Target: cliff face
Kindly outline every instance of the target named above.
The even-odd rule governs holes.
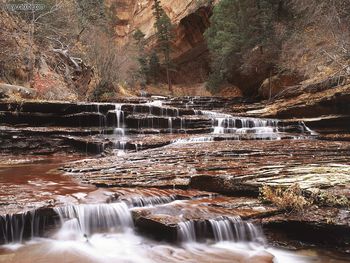
[[[162,0],[161,2],[164,9],[170,18],[175,28],[175,37],[173,41],[172,56],[176,69],[171,76],[175,84],[190,83],[204,82],[209,70],[208,51],[203,35],[204,31],[209,27],[209,18],[212,12],[212,6],[216,1],[212,4],[207,0]],[[131,40],[132,33],[138,28],[145,34],[150,49],[154,48],[156,43],[153,12],[152,8],[153,0],[119,0],[117,7],[118,22],[116,28],[117,37],[119,43],[126,43]],[[111,0],[112,3],[117,0]]]

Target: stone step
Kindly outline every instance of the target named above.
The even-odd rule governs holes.
[[[212,125],[212,121],[206,117],[196,116],[187,116],[186,118],[174,117],[161,117],[149,115],[128,115],[125,121],[126,126],[130,128],[138,128],[136,129],[145,128],[156,128],[179,129],[189,129],[210,128]]]
[[[175,117],[187,115],[193,115],[195,114],[194,110],[190,109],[182,109],[171,107],[164,106],[164,107],[157,106],[151,105],[126,104],[125,104],[121,106],[121,110],[125,111],[125,112],[130,114],[141,113],[146,113],[152,115],[160,116]]]

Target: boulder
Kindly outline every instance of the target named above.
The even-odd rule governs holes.
[[[292,86],[297,84],[300,80],[301,79],[294,75],[276,75],[269,78],[268,78],[264,81],[263,82],[258,91],[260,97],[264,99],[269,99],[274,97],[278,94],[284,90],[289,86]]]

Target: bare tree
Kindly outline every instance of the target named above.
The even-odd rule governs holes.
[[[128,46],[122,46],[124,47],[117,46],[115,40],[98,28],[95,28],[88,36],[85,41],[89,43],[87,55],[90,62],[94,66],[94,70],[99,80],[96,88],[95,89],[95,100],[104,93],[116,92],[117,86],[119,83],[129,81],[132,74],[130,74],[131,68],[136,67],[136,64],[129,52]]]

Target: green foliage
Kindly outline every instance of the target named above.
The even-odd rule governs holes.
[[[145,49],[145,34],[140,30],[138,29],[134,32],[133,37],[136,42],[136,43],[138,50],[138,55],[137,59],[139,66],[139,68],[136,75],[136,78],[140,81],[142,86],[146,85],[147,81],[147,77],[149,70],[148,57],[147,53]]]
[[[158,81],[158,76],[160,68],[160,64],[158,56],[156,52],[154,50],[151,55],[149,59],[149,70],[148,74],[150,79],[153,83],[157,83]]]
[[[163,9],[161,5],[159,0],[154,0],[154,4],[152,7],[153,9],[153,13],[156,19],[154,26],[156,28],[157,36],[158,43],[160,51],[163,52],[164,56],[164,62],[167,66],[170,62],[171,40],[173,39],[173,35],[172,33],[173,27],[170,19]]]
[[[272,22],[276,19],[277,11],[279,7],[279,1],[275,0],[222,0],[214,9],[211,19],[211,25],[205,33],[205,35],[212,58],[212,72],[207,86],[212,90],[216,90],[222,82],[230,78],[234,67],[241,62],[242,58],[247,51],[252,49],[257,46],[263,47],[270,43],[273,34],[273,30]]]
[[[136,40],[137,44],[142,45],[144,45],[145,35],[140,29],[136,29],[136,30],[133,35],[133,38]]]

